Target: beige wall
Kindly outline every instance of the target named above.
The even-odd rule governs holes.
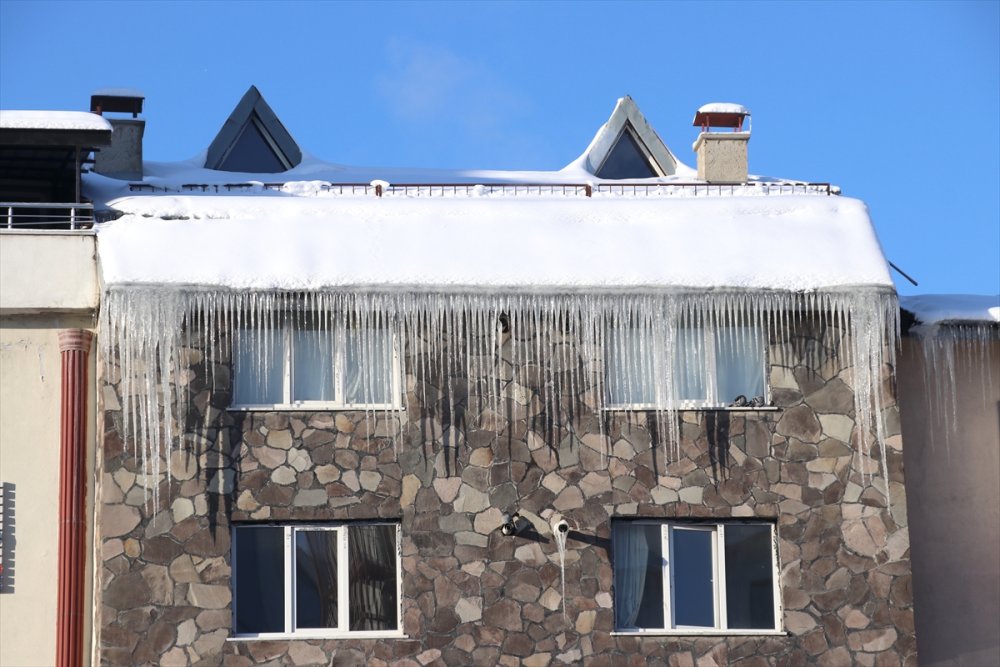
[[[6,667],[54,665],[58,564],[58,513],[61,365],[58,332],[73,328],[93,330],[98,291],[93,235],[85,233],[34,232],[20,233],[0,232],[0,480],[14,490],[13,526],[5,525],[4,556],[13,556],[13,567],[8,570],[8,587],[0,596],[0,665]],[[88,422],[88,509],[93,507],[93,467],[96,423],[95,368],[96,349],[92,349],[89,359]],[[91,636],[90,592],[93,568],[92,555],[88,556],[84,637]],[[88,640],[83,650],[88,662],[91,648]]]
[[[97,305],[98,285],[96,262],[96,236],[90,232],[64,232],[4,231],[0,237],[0,313],[77,312],[93,312]]]
[[[897,379],[903,432],[918,649],[921,666],[954,665],[971,666],[1000,665],[1000,528],[1000,342],[995,336],[988,349],[963,343],[956,346],[955,419],[949,421],[953,428],[941,418],[951,390],[944,368],[928,368],[918,339],[904,338]]]

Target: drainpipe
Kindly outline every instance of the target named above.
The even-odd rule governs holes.
[[[77,667],[83,664],[84,581],[87,555],[85,549],[86,523],[86,452],[88,369],[88,356],[92,339],[92,333],[81,329],[71,329],[58,332],[61,357],[60,489],[59,496],[58,589],[56,628],[56,667]]]

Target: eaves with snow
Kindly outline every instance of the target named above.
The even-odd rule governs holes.
[[[629,96],[622,99],[581,156],[559,171],[432,170],[350,167],[324,162],[302,151],[255,88],[250,88],[204,156],[180,163],[145,162],[143,181],[121,181],[95,174],[85,175],[85,192],[99,208],[109,208],[123,215],[99,226],[100,257],[105,285],[188,285],[238,289],[339,290],[411,289],[421,291],[636,292],[689,290],[842,291],[861,287],[891,293],[893,284],[866,206],[827,187],[753,176],[739,184],[705,184],[667,148]],[[242,162],[273,173],[235,172]],[[749,113],[742,108],[720,110]]]

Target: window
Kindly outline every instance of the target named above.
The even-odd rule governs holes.
[[[350,409],[357,408],[395,409],[399,407],[398,361],[391,334],[385,329],[337,327],[306,322],[270,328],[242,329],[236,332],[234,351],[233,406],[240,408]]]
[[[756,632],[779,631],[777,566],[773,523],[729,523],[707,524],[671,522],[625,521],[613,524],[613,545],[616,627],[622,631],[701,632],[709,631]]]
[[[608,179],[634,179],[656,177],[662,175],[653,167],[653,162],[640,142],[636,137],[630,124],[626,124],[621,133],[596,174],[599,178]]]
[[[707,326],[680,326],[674,330],[674,353],[670,354],[663,336],[654,336],[652,329],[620,328],[610,330],[606,340],[607,351],[606,386],[609,405],[613,407],[648,408],[669,405],[676,408],[723,407],[735,404],[762,406],[766,403],[766,371],[765,338],[760,328],[751,326]]]
[[[399,524],[368,523],[333,525],[238,525],[233,528],[233,625],[236,636],[259,637],[288,635],[326,637],[361,633],[379,635],[398,634],[400,626]]]

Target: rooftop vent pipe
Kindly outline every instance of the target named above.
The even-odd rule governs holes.
[[[729,103],[711,103],[698,108],[692,125],[701,127],[701,132],[693,146],[697,156],[698,179],[712,183],[745,183],[748,178],[748,143],[750,136],[749,110],[741,105]],[[725,133],[711,130],[714,128],[731,128],[732,132]],[[748,128],[743,129],[745,120]]]
[[[107,112],[131,114],[131,118],[106,118],[112,127],[111,145],[96,153],[94,171],[103,175],[122,180],[141,180],[143,176],[143,162],[142,143],[145,121],[137,117],[142,111],[144,96],[141,92],[129,89],[109,88],[96,91],[91,96],[91,112],[103,115]]]

